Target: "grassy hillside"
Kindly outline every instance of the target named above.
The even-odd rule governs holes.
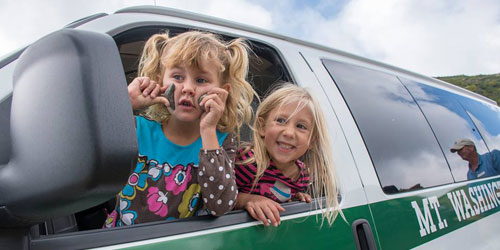
[[[493,74],[491,75],[487,75],[467,76],[463,75],[443,77],[436,77],[439,79],[467,89],[494,100],[500,105],[500,74]]]

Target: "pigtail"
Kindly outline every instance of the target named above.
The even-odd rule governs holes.
[[[169,40],[169,36],[166,32],[165,34],[156,34],[152,36],[147,40],[143,49],[142,55],[139,62],[138,71],[138,76],[143,77],[148,77],[152,80],[162,85],[162,79],[164,68],[165,68],[162,59],[164,51]],[[170,116],[169,112],[163,104],[154,104],[145,111],[144,115],[149,118],[160,122],[166,119]]]
[[[163,71],[163,66],[161,60],[163,52],[169,38],[168,34],[157,34],[150,37],[145,44],[139,63],[138,70],[138,77],[149,77],[150,79],[160,83],[161,78]]]
[[[249,67],[249,62],[248,55],[250,50],[247,44],[240,38],[231,41],[229,44],[225,45],[224,53],[227,55],[227,67],[225,70],[223,79],[232,85],[228,96],[226,105],[228,114],[223,116],[220,123],[226,125],[228,131],[232,131],[236,130],[236,134],[238,142],[240,141],[240,129],[243,124],[250,122],[253,114],[253,111],[251,106],[254,96],[258,99],[258,95],[250,84],[246,79]]]

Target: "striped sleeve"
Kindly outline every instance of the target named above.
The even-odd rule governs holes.
[[[255,176],[256,170],[256,169],[255,165],[251,164],[236,164],[235,167],[235,173],[236,183],[240,192],[249,193],[250,193]],[[238,162],[240,162],[246,159],[247,159],[248,155],[246,154],[242,154],[240,150],[240,155],[237,161]]]

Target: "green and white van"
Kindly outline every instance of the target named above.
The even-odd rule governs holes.
[[[330,48],[283,36],[260,29],[201,15],[160,7],[140,6],[120,10],[112,14],[99,14],[77,21],[0,60],[0,249],[73,249],[78,248],[131,249],[404,249],[415,248],[438,249],[497,249],[500,245],[500,177],[494,176],[467,180],[468,163],[449,150],[457,139],[468,138],[474,141],[478,154],[485,155],[500,147],[500,110],[496,103],[484,97],[435,79]],[[163,30],[175,34],[192,29],[214,32],[226,38],[245,37],[255,53],[251,59],[249,79],[260,95],[277,82],[289,81],[309,89],[320,102],[327,118],[341,193],[340,202],[346,221],[339,217],[331,227],[321,221],[321,211],[311,204],[296,202],[286,203],[280,227],[265,227],[241,210],[219,217],[205,216],[143,224],[113,229],[101,229],[104,208],[124,184],[135,162],[137,150],[133,118],[126,87],[136,74],[137,62],[146,38]],[[315,197],[320,203],[323,197]]]

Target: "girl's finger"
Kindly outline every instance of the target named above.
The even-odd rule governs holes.
[[[158,84],[156,84],[154,88],[151,92],[150,94],[151,98],[153,98],[157,97],[160,92],[161,86]]]
[[[207,101],[204,106],[206,111],[209,112],[213,112],[215,110],[220,112],[221,114],[224,110],[224,106],[220,103],[218,103],[213,99],[211,99]]]
[[[225,103],[228,95],[228,92],[225,90],[221,88],[214,88],[207,92],[209,94],[216,94],[222,101],[222,103]]]
[[[279,214],[277,210],[273,206],[269,207],[265,206],[267,207],[264,207],[264,212],[266,216],[271,222],[275,227],[278,226],[279,222]]]
[[[164,93],[168,87],[169,86],[162,86],[160,89],[160,93],[163,94],[164,94]]]
[[[248,207],[250,208],[247,208],[248,213],[249,211],[250,216],[256,220],[259,220],[259,218],[257,217],[255,212],[253,208],[252,207]]]
[[[149,95],[150,95],[151,91],[156,87],[156,83],[153,81],[149,81],[149,85],[143,90],[143,96],[146,97]]]
[[[262,221],[263,222],[265,226],[269,226],[269,222],[268,222],[266,217],[264,213],[259,206],[256,210],[256,214],[258,218],[258,220]]]
[[[150,80],[148,77],[140,77],[138,78],[137,78],[139,82],[139,86],[141,90],[145,89],[149,84]]]
[[[222,104],[223,103],[220,98],[217,94],[207,94],[202,100],[200,103],[201,106],[204,106],[209,100],[213,100],[217,102]]]
[[[166,106],[167,107],[169,107],[170,103],[169,103],[168,99],[162,96],[158,96],[156,97],[152,100],[152,104],[156,104],[160,103]]]
[[[305,197],[307,198],[305,198],[307,203],[313,202],[312,201],[312,199],[310,195],[306,194]]]
[[[278,208],[277,206],[272,206],[272,209],[271,209],[273,213],[273,215],[276,219],[277,224],[279,225],[280,223],[280,217],[279,213]]]
[[[276,207],[280,212],[284,212],[285,210],[280,204],[276,203]]]

